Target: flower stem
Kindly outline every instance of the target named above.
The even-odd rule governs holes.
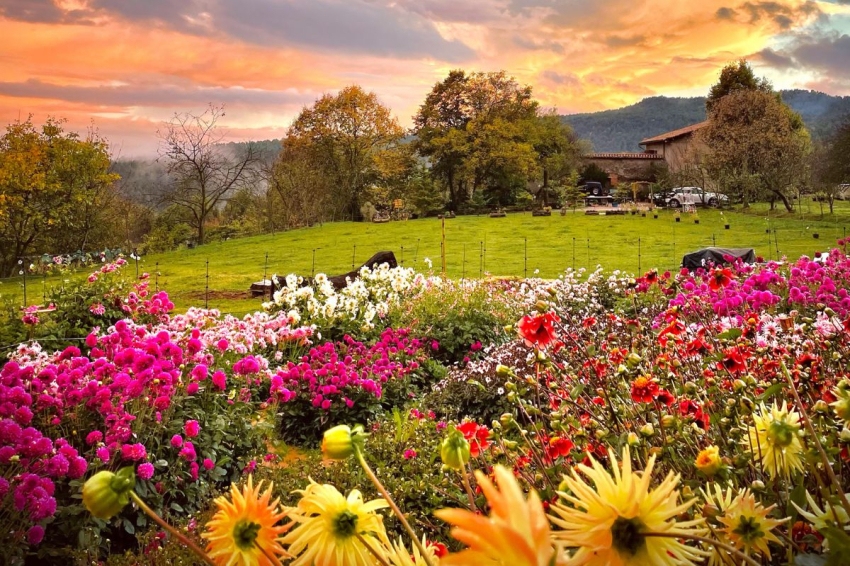
[[[367,541],[360,533],[354,533],[357,538],[367,549],[381,564],[383,566],[390,566],[382,555],[376,550]]]
[[[416,546],[419,550],[427,566],[434,566],[430,559],[428,554],[404,515],[383,485],[369,466],[364,457],[361,450],[355,446],[355,453],[358,461],[366,474],[381,494],[394,513],[398,518]]]
[[[815,444],[824,467],[832,485],[836,487],[842,505],[847,513],[850,514],[850,503],[836,476],[828,457],[824,450],[822,445],[800,398],[795,384],[783,360],[781,364],[781,368],[789,384],[797,405],[803,417],[803,421],[807,430]]]
[[[155,512],[149,507],[143,501],[134,491],[130,491],[129,494],[131,498],[139,507],[143,511],[160,526],[171,534],[192,551],[207,564],[211,566],[215,566],[215,564],[207,554],[191,540],[165,521]]]
[[[476,512],[477,508],[473,492],[471,488],[467,471],[464,469],[460,471],[462,479],[463,485],[469,500],[470,508],[471,512]]]
[[[642,535],[649,537],[676,538],[688,539],[709,544],[726,551],[736,556],[751,566],[760,566],[756,560],[748,556],[737,549],[727,544],[717,540],[692,534],[674,533],[648,532],[643,532]]]

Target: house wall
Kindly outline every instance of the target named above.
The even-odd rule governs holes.
[[[695,162],[698,162],[697,155],[701,150],[704,145],[697,142],[692,134],[688,134],[667,142],[649,143],[645,146],[645,151],[654,151],[659,155],[663,157],[668,168],[671,172],[676,173],[693,166]]]
[[[585,158],[585,163],[594,163],[609,174],[612,179],[615,175],[618,184],[629,183],[635,181],[646,181],[650,180],[653,174],[653,163],[657,167],[665,162],[661,159],[633,158]]]

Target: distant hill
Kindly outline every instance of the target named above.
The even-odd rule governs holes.
[[[705,120],[705,97],[677,98],[657,96],[647,98],[633,105],[618,109],[589,113],[562,116],[562,120],[571,125],[579,136],[590,141],[594,151],[603,152],[640,151],[639,140]],[[827,137],[844,117],[850,115],[850,97],[839,97],[813,91],[797,90],[780,91],[784,101],[800,114],[815,139]]]

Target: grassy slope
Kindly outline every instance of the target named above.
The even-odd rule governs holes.
[[[682,215],[681,222],[675,223],[672,211],[660,211],[660,218],[633,216],[586,216],[580,212],[533,218],[530,213],[512,214],[505,218],[461,217],[446,221],[447,271],[451,277],[478,277],[481,272],[503,275],[533,275],[536,269],[541,277],[553,278],[568,267],[594,267],[600,264],[608,270],[644,271],[652,267],[667,269],[678,267],[683,253],[714,244],[727,247],[752,247],[764,258],[795,257],[832,246],[850,224],[850,208],[843,207],[829,220],[818,220],[816,204],[809,209],[810,217],[772,215],[768,221],[766,209],[749,214],[700,210],[700,225],[695,225],[691,215]],[[403,264],[425,270],[424,258],[432,259],[434,272],[440,271],[440,221],[435,218],[383,224],[333,223],[302,230],[233,240],[146,257],[140,262],[140,270],[160,274],[153,278],[159,287],[168,291],[179,309],[204,304],[206,264],[209,260],[210,305],[238,315],[257,309],[260,300],[247,298],[247,289],[251,282],[261,280],[268,252],[268,274],[312,274],[315,248],[315,271],[333,275],[348,271],[379,250],[392,250]],[[0,280],[0,295],[20,301],[21,279]],[[41,301],[43,280],[29,279],[29,302]],[[767,226],[776,231],[768,246]],[[731,230],[723,229],[726,219],[731,223]],[[812,238],[814,231],[820,232],[819,241]],[[47,279],[47,287],[59,281]],[[126,272],[134,273],[132,263]]]

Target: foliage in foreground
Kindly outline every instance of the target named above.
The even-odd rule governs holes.
[[[506,344],[492,338],[460,360],[427,395],[421,392],[439,372],[418,373],[431,347],[427,336],[415,337],[405,329],[385,330],[376,341],[377,327],[341,342],[361,352],[371,367],[404,368],[400,379],[387,378],[414,394],[413,406],[398,408],[405,395],[375,413],[353,416],[331,400],[334,418],[362,419],[371,435],[361,453],[410,518],[418,537],[462,550],[447,537],[447,522],[463,529],[456,534],[471,550],[441,558],[448,565],[490,552],[476,544],[474,534],[492,538],[496,528],[520,528],[499,518],[502,508],[487,475],[497,474],[499,492],[536,492],[523,499],[527,514],[549,513],[533,536],[521,535],[530,557],[582,565],[593,552],[621,558],[629,554],[636,564],[672,563],[671,553],[682,564],[743,562],[746,555],[762,564],[835,563],[847,547],[846,473],[850,451],[850,381],[846,372],[850,326],[850,260],[842,248],[816,258],[754,266],[707,267],[692,273],[647,273],[633,280],[618,274],[568,272],[557,281],[481,282],[486,292],[522,314]],[[204,435],[253,414],[251,427],[271,440],[276,414],[287,409],[277,377],[301,363],[315,373],[336,354],[338,363],[357,365],[338,355],[341,343],[319,339],[339,321],[328,317],[329,327],[290,327],[307,310],[222,319],[205,310],[144,326],[123,321],[91,338],[87,353],[34,354],[23,351],[4,369],[4,423],[11,427],[28,413],[7,412],[34,396],[24,386],[36,378],[44,386],[43,367],[91,384],[93,371],[110,372],[115,416],[134,415],[129,428],[137,438],[105,438],[128,429],[126,421],[105,419],[91,445],[58,438],[68,414],[85,415],[92,398],[33,414],[32,420],[52,445],[24,462],[36,477],[56,484],[55,493],[23,507],[26,514],[52,496],[61,506],[54,519],[15,515],[21,522],[9,526],[22,553],[41,533],[61,537],[61,517],[80,480],[47,472],[64,468],[57,455],[75,449],[91,472],[135,466],[136,493],[162,512],[156,481],[167,487],[161,499],[180,503],[180,491],[190,489],[199,500],[192,511],[209,510],[209,497],[245,472],[276,481],[272,499],[283,498],[282,548],[306,561],[304,552],[329,552],[328,543],[308,538],[306,529],[320,513],[310,500],[333,501],[337,520],[347,511],[372,523],[379,509],[357,507],[381,493],[365,466],[321,466],[311,450],[282,460],[273,452],[265,462],[244,460],[267,451],[258,443],[245,447],[239,465],[221,465],[226,474],[217,480],[215,469],[234,448]],[[389,517],[369,535],[391,563],[407,528]],[[138,377],[123,369],[149,357],[159,369],[139,397],[128,396],[127,390]],[[434,283],[417,288],[398,303],[432,294],[452,300],[454,290]],[[8,460],[1,469],[10,486],[4,504],[14,509],[18,477]],[[372,558],[347,535],[333,540],[369,564]],[[47,556],[57,539],[47,538],[29,549]],[[186,441],[191,442],[196,462],[209,458],[217,466],[193,468]],[[645,493],[655,511],[635,507],[634,493]],[[144,516],[128,508],[111,525],[127,527],[122,519]],[[204,413],[190,413],[194,398],[205,399]],[[372,299],[364,293],[356,312],[364,312]],[[309,398],[320,416],[325,398]],[[213,413],[225,420],[215,428],[208,420]],[[312,428],[340,421],[309,421]],[[489,515],[472,520],[463,510]],[[102,447],[111,458],[95,461]],[[189,537],[200,534],[195,519]],[[409,557],[413,539],[403,541]],[[458,511],[434,513],[447,505]],[[315,356],[303,344],[310,339]]]

